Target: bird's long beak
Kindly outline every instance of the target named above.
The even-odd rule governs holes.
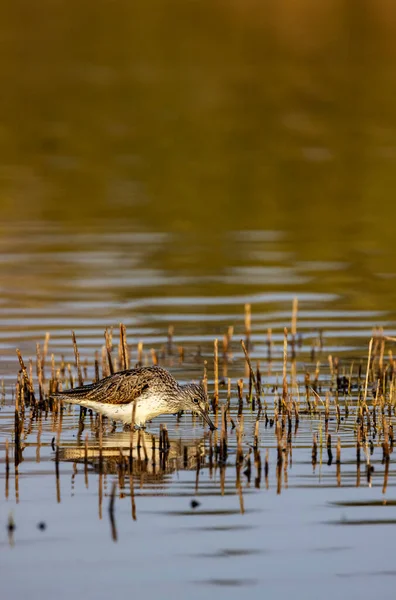
[[[212,432],[213,431],[217,429],[213,423],[206,411],[200,409],[198,412],[203,418],[209,426]]]

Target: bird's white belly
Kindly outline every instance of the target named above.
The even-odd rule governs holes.
[[[81,405],[94,410],[113,420],[120,421],[127,423],[132,423],[133,406],[133,402],[125,404],[117,404],[103,403],[95,401],[84,400],[79,402]],[[151,402],[146,399],[142,402],[138,401],[136,404],[135,415],[135,424],[139,426],[143,426],[147,420],[153,418],[159,414],[163,414],[161,410],[155,410]],[[164,412],[168,412],[165,409]]]

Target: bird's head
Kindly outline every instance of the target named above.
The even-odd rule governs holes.
[[[183,386],[184,390],[182,410],[190,410],[200,415],[207,423],[212,431],[216,429],[208,414],[208,398],[204,386],[201,384],[193,384],[195,383]]]

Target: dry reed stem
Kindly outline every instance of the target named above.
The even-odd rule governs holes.
[[[219,392],[219,386],[218,373],[219,375],[218,366],[218,339],[215,339],[214,342],[214,407],[216,411],[218,406]]]
[[[80,361],[80,356],[77,344],[75,332],[73,330],[71,333],[72,337],[73,347],[75,359],[75,365],[77,370],[78,380],[78,385],[81,386],[83,385],[83,380]]]
[[[251,305],[249,304],[245,304],[245,330],[246,344],[249,348],[250,343],[251,329]]]
[[[259,419],[256,419],[255,425],[254,442],[254,447],[257,451],[258,448],[259,442],[259,426],[260,424]]]
[[[154,366],[158,365],[158,357],[156,352],[154,348],[151,348],[150,353],[151,353],[152,363]]]
[[[113,347],[112,340],[112,330],[106,327],[104,334],[105,339],[105,343],[107,358],[110,375],[114,375],[114,369],[112,357],[112,351]]]
[[[179,359],[179,364],[183,364],[184,363],[185,355],[184,347],[182,345],[177,347],[178,351]]]
[[[286,402],[288,390],[287,377],[287,354],[288,336],[288,332],[287,328],[284,328],[284,332],[283,355],[283,387],[282,396],[283,402]]]
[[[36,365],[36,371],[38,378],[39,391],[39,395],[40,401],[43,401],[44,397],[44,389],[43,391],[44,384],[44,380],[42,367],[43,361],[41,354],[40,344],[38,342],[36,345],[36,358],[37,356]]]
[[[243,340],[241,340],[241,345],[244,353],[245,359],[249,369],[250,375],[250,379],[252,380],[255,387],[257,398],[259,405],[261,405],[260,398],[260,388],[250,360],[246,346]]]
[[[125,368],[128,369],[130,368],[130,360],[128,344],[127,339],[127,332],[126,327],[123,323],[123,353],[125,361]]]
[[[231,378],[228,378],[227,383],[227,409],[228,411],[230,407],[231,395]]]
[[[207,367],[207,362],[208,361],[204,360],[204,370],[202,383],[205,391],[205,394],[208,395],[208,386]]]
[[[369,349],[366,374],[365,382],[364,395],[363,401],[364,405],[366,403],[368,387],[369,373],[370,372],[371,358],[373,342],[373,338],[371,338],[369,344]]]
[[[110,375],[110,373],[107,360],[107,352],[106,345],[103,345],[101,351],[101,360],[102,374],[102,378],[106,377]]]
[[[144,433],[143,435],[142,433],[141,438],[142,444],[144,456],[145,461],[148,462],[148,456],[146,444],[145,437]],[[166,435],[167,437],[167,430],[165,425],[164,428],[165,427]],[[140,433],[140,430],[139,431]]]
[[[17,354],[20,365],[23,375],[24,381],[29,390],[29,391],[34,403],[35,403],[35,399],[34,390],[32,382],[32,373],[30,379],[28,376],[27,372],[21,353],[19,349],[16,349],[16,354]]]
[[[137,347],[137,361],[139,366],[142,366],[143,364],[143,342],[141,341],[139,341]]]
[[[384,477],[382,490],[382,494],[385,494],[387,489],[388,482],[389,468],[389,460],[385,460]]]

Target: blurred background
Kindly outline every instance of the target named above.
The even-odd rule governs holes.
[[[1,322],[3,345],[13,346],[14,339],[35,327],[39,332],[67,317],[65,328],[97,318],[93,326],[137,319],[151,328],[155,319],[167,321],[185,312],[200,335],[212,333],[205,317],[243,312],[229,306],[249,301],[264,313],[289,308],[296,293],[309,309],[342,310],[349,320],[367,310],[372,324],[379,310],[389,324],[395,324],[396,110],[396,5],[390,0],[277,0],[148,0],[139,4],[123,0],[42,0],[38,3],[17,0],[2,7],[0,23],[0,178]],[[165,323],[152,333],[164,333]]]

